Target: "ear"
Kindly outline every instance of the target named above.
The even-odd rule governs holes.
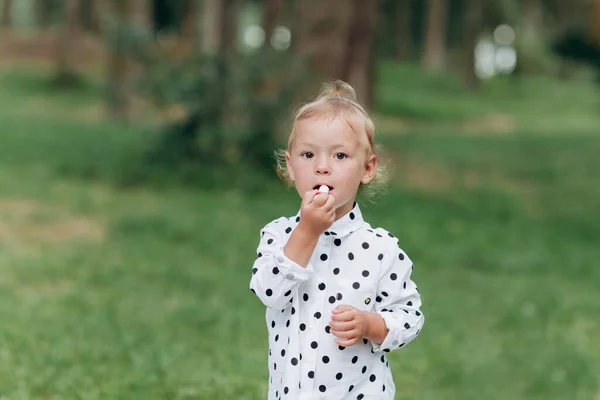
[[[365,164],[364,172],[361,181],[362,184],[367,184],[372,180],[375,175],[377,167],[377,159],[376,155],[372,154],[368,159]]]
[[[286,151],[285,153],[286,165],[287,171],[289,176],[292,181],[295,181],[293,170],[291,167],[290,155],[289,151]]]

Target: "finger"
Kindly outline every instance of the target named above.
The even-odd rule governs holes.
[[[323,206],[327,201],[330,196],[328,194],[322,193],[317,195],[312,200],[315,206],[319,207],[323,207]]]
[[[334,209],[335,201],[335,197],[332,195],[328,195],[328,196],[325,203],[324,203],[322,207],[326,210],[329,210]]]
[[[357,343],[360,339],[361,338],[356,337],[355,338],[345,339],[336,338],[334,341],[337,344],[344,347],[349,347]]]
[[[302,202],[305,204],[310,204],[313,200],[314,197],[317,192],[317,190],[312,190],[304,193],[304,195],[302,198]]]
[[[356,315],[354,311],[355,310],[348,310],[343,312],[334,314],[331,315],[331,320],[334,321],[342,322],[351,321],[355,319]]]
[[[341,331],[333,330],[333,328],[330,332],[335,336],[342,339],[346,340],[359,336],[358,331],[355,329],[347,331]]]
[[[355,307],[345,304],[341,304],[337,306],[332,310],[332,314],[339,314],[348,311],[355,310]]]
[[[351,321],[330,321],[329,324],[332,330],[339,331],[349,331],[354,329],[355,327],[355,323]]]

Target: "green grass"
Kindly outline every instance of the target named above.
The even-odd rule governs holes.
[[[27,71],[0,76],[1,86],[14,88],[0,93],[0,384],[0,399],[265,399],[267,342],[263,307],[247,288],[260,227],[275,217],[296,213],[298,197],[275,182],[266,184],[263,193],[248,192],[231,185],[218,190],[203,190],[180,186],[117,186],[110,184],[128,162],[133,164],[151,135],[141,126],[122,127],[78,118],[100,92],[94,86],[68,95],[22,86],[39,75]],[[362,206],[368,220],[395,233],[415,264],[415,278],[423,295],[426,324],[421,336],[403,351],[389,353],[400,399],[451,400],[477,399],[592,400],[600,390],[600,303],[599,288],[600,190],[600,136],[565,130],[562,136],[530,131],[508,135],[464,135],[452,131],[452,120],[442,133],[433,128],[403,135],[384,135],[384,142],[397,163],[397,174],[381,202]],[[35,97],[44,107],[22,109]],[[436,104],[433,96],[424,94],[422,105]],[[495,103],[482,99],[480,109],[492,109]],[[404,102],[403,95],[390,95],[393,101]],[[454,84],[441,81],[451,92]]]

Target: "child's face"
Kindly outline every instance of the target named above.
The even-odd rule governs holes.
[[[329,193],[335,197],[338,218],[351,211],[360,183],[366,184],[371,181],[375,173],[377,161],[375,155],[369,155],[368,150],[369,146],[366,134],[354,132],[348,123],[339,117],[330,121],[323,119],[312,118],[297,122],[295,129],[295,135],[291,144],[291,150],[286,153],[286,162],[290,177],[294,182],[297,190],[301,197],[307,192],[317,188],[321,185],[327,185],[330,189]]]

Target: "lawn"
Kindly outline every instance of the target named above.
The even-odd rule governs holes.
[[[265,399],[267,343],[264,308],[247,287],[261,227],[276,216],[296,214],[298,196],[275,181],[264,183],[264,190],[251,192],[228,186],[211,190],[179,185],[117,185],[112,178],[136,160],[151,131],[143,123],[124,127],[103,123],[96,113],[100,90],[96,83],[74,93],[57,93],[43,89],[44,71],[12,70],[0,74],[0,357],[0,399]],[[513,400],[593,400],[600,391],[600,271],[597,264],[600,257],[600,136],[591,129],[598,120],[593,91],[583,84],[548,83],[551,89],[530,80],[522,83],[539,91],[504,86],[473,96],[452,85],[422,84],[420,97],[413,102],[402,95],[407,71],[399,71],[395,79],[390,66],[384,67],[377,115],[386,122],[381,135],[397,169],[388,192],[375,204],[364,203],[363,212],[372,225],[388,228],[415,262],[414,278],[423,296],[426,324],[420,337],[405,349],[390,354],[399,399],[444,400],[492,399]],[[514,132],[476,123],[490,114],[503,114]],[[563,100],[546,98],[550,91],[563,94]],[[573,106],[581,96],[581,109]],[[548,103],[549,116],[541,112]]]

